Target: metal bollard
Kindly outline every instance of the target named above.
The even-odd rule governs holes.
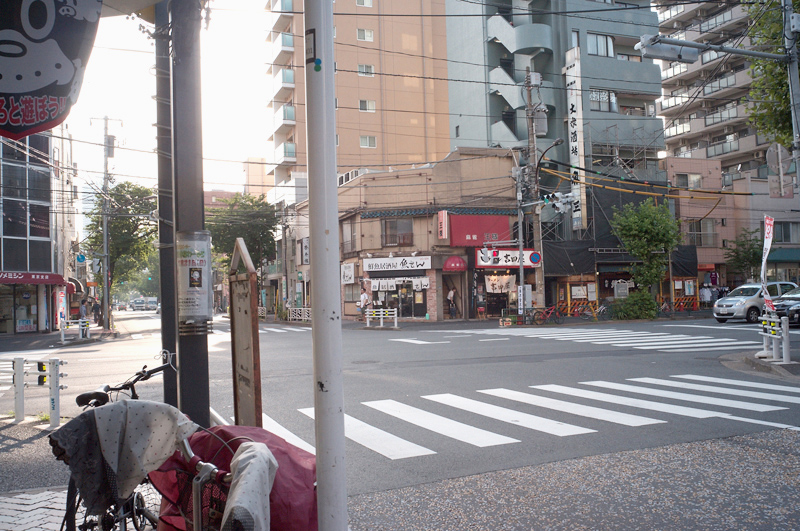
[[[384,325],[384,317],[385,311],[381,310],[380,311],[380,327],[383,327]]]
[[[777,325],[779,321],[771,320],[770,325],[770,330],[773,335],[772,340],[772,359],[776,360],[780,359],[780,349],[781,329]]]
[[[15,398],[15,422],[20,422],[24,421],[24,388],[25,384],[24,377],[24,358],[18,357],[13,359],[14,382]]]
[[[788,317],[781,317],[781,325],[783,333],[782,345],[783,355],[783,363],[791,363],[790,346],[789,321]]]
[[[364,314],[366,321],[366,326],[369,327],[370,325],[370,315],[369,310],[364,309]]]
[[[47,372],[49,381],[50,401],[49,413],[50,419],[50,429],[58,428],[60,424],[60,375],[59,371],[61,363],[58,358],[52,358],[47,360]]]

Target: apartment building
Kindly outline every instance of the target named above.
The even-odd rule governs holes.
[[[770,191],[770,182],[778,177],[767,167],[765,154],[770,144],[769,139],[759,134],[748,120],[748,95],[752,78],[749,58],[712,51],[702,52],[695,63],[665,62],[662,67],[663,96],[657,105],[658,114],[665,119],[665,142],[668,155],[694,161],[708,160],[719,162],[723,180],[707,179],[707,167],[701,162],[694,169],[683,167],[696,189],[737,191],[736,208],[730,217],[713,212],[702,221],[708,226],[701,232],[706,232],[712,223],[717,227],[733,227],[734,237],[744,229],[763,229],[764,214],[774,217],[781,231],[780,237],[772,244],[774,249],[769,258],[769,280],[797,280],[800,266],[800,216],[792,209],[794,191],[786,190],[783,196]],[[672,38],[742,48],[750,47],[750,22],[746,4],[696,3],[678,4],[657,0],[659,32]],[[715,247],[721,255],[730,239],[723,237],[713,239],[703,236],[698,251]],[[719,262],[715,273],[729,285],[734,285],[747,279],[739,275],[727,275]],[[683,233],[690,239],[696,234],[691,219],[681,218]]]

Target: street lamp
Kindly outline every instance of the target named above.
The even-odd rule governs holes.
[[[545,157],[546,153],[551,149],[564,143],[564,141],[562,138],[558,138],[553,141],[553,143],[545,149],[542,153],[541,157],[538,158],[535,169],[535,183],[537,188],[536,191],[538,196],[539,175],[541,162]]]

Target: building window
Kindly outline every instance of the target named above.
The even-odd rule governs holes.
[[[356,4],[357,6],[366,7],[372,7],[373,3],[372,0],[356,0]]]
[[[800,243],[800,223],[794,222],[779,222],[775,221],[774,226],[773,241],[777,243]]]
[[[360,135],[360,148],[377,148],[377,141],[376,136],[364,135]]]
[[[590,109],[594,111],[607,112],[618,112],[616,95],[613,91],[603,90],[591,89],[589,94],[590,98]]]
[[[27,231],[27,220],[28,216],[27,205],[26,201],[20,201],[6,198],[3,202],[3,235],[24,238],[28,236]]]
[[[357,225],[354,219],[342,221],[342,253],[348,253],[355,252],[357,249],[356,241],[357,243]]]
[[[374,39],[374,34],[373,30],[369,29],[357,29],[357,41],[363,41],[372,42]]]
[[[615,57],[614,48],[614,42],[612,37],[607,35],[593,34],[587,34],[587,40],[588,54],[591,55],[609,57]]]
[[[715,229],[713,219],[705,219],[700,221],[690,222],[689,225],[687,235],[687,244],[702,247],[716,247],[716,239],[717,235]]]
[[[374,65],[359,64],[358,67],[358,75],[362,76],[366,76],[370,77],[374,76]]]
[[[702,181],[700,174],[675,174],[675,183],[676,187],[690,189],[700,189]]]
[[[409,218],[382,219],[382,246],[406,246],[413,245],[413,219]]]
[[[571,48],[575,48],[579,46],[579,31],[577,30],[572,30],[571,35]]]
[[[359,110],[363,112],[376,112],[376,102],[373,100],[359,100]]]
[[[641,62],[641,56],[628,54],[619,53],[618,55],[617,53],[617,59],[620,60],[634,62]]]
[[[460,137],[460,126],[456,126],[455,129],[455,137],[458,138]]]

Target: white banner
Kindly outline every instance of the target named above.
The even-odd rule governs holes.
[[[767,290],[766,272],[767,260],[770,250],[773,237],[774,218],[765,215],[764,220],[764,246],[762,256],[761,278],[761,282],[765,305],[765,309],[774,313],[775,309],[772,300]]]
[[[576,230],[587,227],[587,217],[582,206],[586,204],[586,195],[585,186],[581,183],[585,182],[585,175],[581,175],[577,168],[583,167],[585,163],[584,150],[583,94],[581,80],[580,49],[576,47],[566,51],[566,66],[561,69],[565,79],[565,86],[567,90],[567,115],[569,162],[572,167],[571,172],[571,193],[578,197],[572,204],[572,229]]]
[[[341,266],[341,283],[346,285],[347,284],[355,284],[354,275],[354,263],[343,263]]]
[[[516,277],[512,275],[485,275],[486,292],[491,293],[506,293],[514,291],[516,288]]]

